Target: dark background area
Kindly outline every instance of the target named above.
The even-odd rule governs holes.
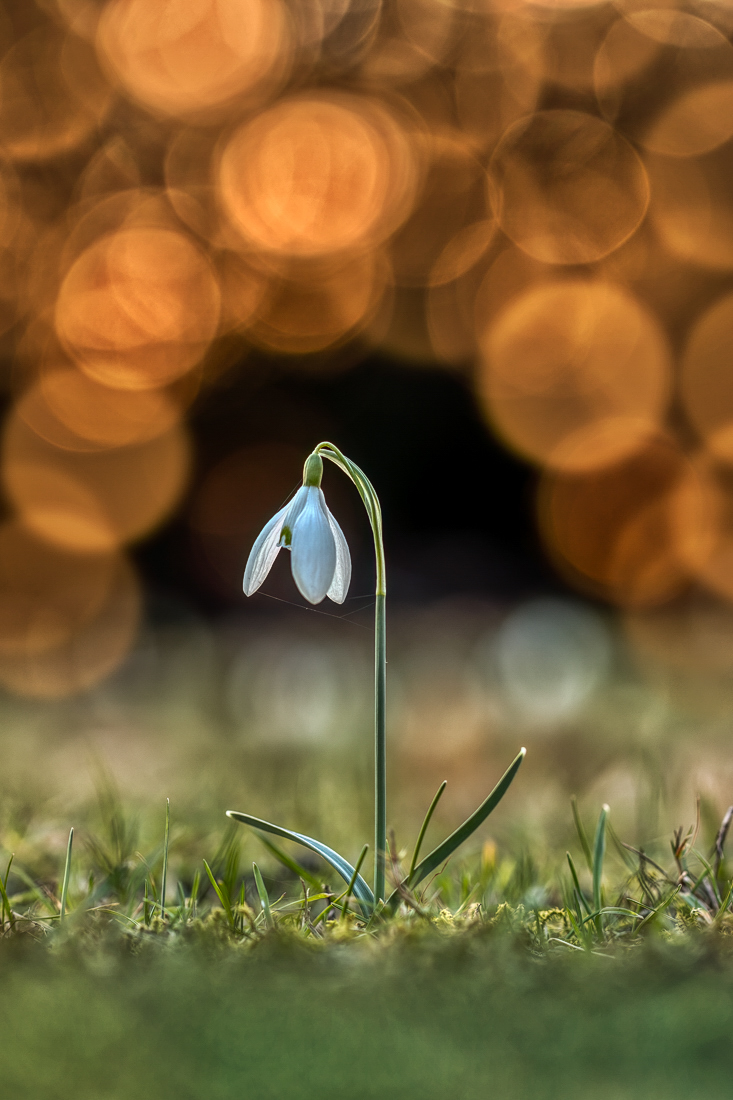
[[[537,536],[534,513],[535,471],[504,448],[481,418],[467,381],[460,373],[404,364],[374,354],[346,370],[320,374],[254,352],[248,359],[229,368],[196,402],[191,419],[196,462],[190,493],[172,520],[134,550],[148,591],[194,606],[200,613],[215,616],[245,601],[232,585],[213,585],[193,542],[189,522],[190,507],[210,470],[243,447],[266,446],[302,449],[303,459],[318,441],[331,439],[367,472],[380,496],[383,510],[391,597],[402,602],[471,594],[506,600],[563,586],[547,561]],[[352,592],[369,593],[374,565],[367,537],[354,541],[348,520],[364,536],[362,516],[346,515],[346,525],[355,559]],[[333,509],[345,494],[339,475],[327,470],[323,484]],[[254,533],[282,503],[274,498],[259,517]],[[240,581],[250,544],[241,546]],[[357,498],[344,504],[358,512]],[[282,594],[299,599],[294,589]]]

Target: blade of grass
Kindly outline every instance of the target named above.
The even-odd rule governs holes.
[[[269,897],[262,878],[261,873],[257,864],[253,861],[253,871],[256,885],[268,929],[272,929],[275,927]]]
[[[216,880],[210,867],[204,858],[203,863],[212,886],[225,912],[230,927],[235,930],[235,919],[229,899]]]
[[[569,907],[566,911],[567,916],[573,930],[582,946],[580,950],[590,951],[590,941],[583,925],[577,923]]]
[[[615,906],[605,906],[600,912],[600,914],[607,915],[624,915],[633,917],[636,919],[639,915],[637,912],[623,907]],[[599,915],[598,911],[590,914],[583,920],[583,924],[596,919]]]
[[[580,900],[588,915],[591,913],[591,908],[580,886],[576,869],[570,853],[566,851],[566,856],[576,892]]]
[[[348,908],[349,902],[358,875],[369,848],[369,844],[364,844],[354,868],[354,871],[347,887],[344,897],[340,921],[345,921]]]
[[[189,902],[190,904],[190,910],[192,919],[196,918],[199,889],[200,889],[200,870],[197,868],[194,874]]]
[[[248,825],[258,830],[293,840],[324,858],[329,864],[343,879],[346,884],[350,881],[354,868],[338,853],[324,844],[312,838],[238,811],[227,811],[227,816],[238,822]],[[359,901],[365,916],[369,916],[374,908],[374,896],[366,881],[358,874],[352,891]]]
[[[18,877],[26,885],[36,901],[47,909],[52,916],[58,918],[58,911],[55,900],[42,890],[24,868],[16,862],[14,865],[14,875]]]
[[[609,836],[619,856],[623,861],[627,868],[634,874],[637,868],[637,862],[631,858],[629,847],[623,843],[615,832],[610,821],[607,821],[606,826],[607,835]]]
[[[522,748],[517,756],[486,799],[466,821],[419,863],[401,886],[408,889],[412,889],[451,855],[476,830],[498,805],[511,784],[526,754],[526,749]],[[385,909],[393,910],[400,901],[400,890],[398,887],[385,902]]]
[[[721,902],[717,913],[712,924],[718,925],[727,911],[733,894],[733,878],[724,898]]]
[[[666,909],[682,890],[682,886],[679,885],[654,909],[643,918],[632,930],[634,933],[638,933],[645,925],[649,923],[658,915]]]
[[[65,864],[62,885],[60,912],[60,922],[64,921],[66,913],[68,890],[71,868],[71,860],[74,832],[71,826],[68,839]]]
[[[6,872],[4,882],[0,874],[0,896],[2,897],[3,907],[7,912],[10,925],[12,930],[15,930],[15,918],[7,894],[7,883],[9,879],[10,870],[13,864],[14,854],[11,854]]]
[[[579,814],[577,803],[577,797],[573,794],[570,800],[573,817],[576,829],[589,871],[593,873],[593,860],[589,842]]]
[[[424,837],[431,819],[441,797],[447,785],[447,780],[443,780],[438,789],[428,809],[419,832],[416,842],[408,874],[408,880],[414,871]]]
[[[165,920],[165,904],[167,879],[169,839],[170,821],[170,801],[166,797],[166,808],[165,825],[162,878],[160,900],[161,919]]]
[[[700,885],[707,878],[710,883],[710,887],[717,902],[720,906],[721,898],[717,883],[715,872],[710,862],[697,849],[691,848],[690,850],[696,857],[702,865],[705,872],[698,881]]]
[[[605,830],[606,820],[610,807],[604,803],[599,818],[594,842],[592,871],[593,877],[593,898],[594,908],[598,914],[596,922],[597,931],[601,935],[603,927],[603,920],[600,912],[603,908],[602,897],[602,879],[605,850]]]
[[[264,845],[275,857],[280,863],[300,878],[304,880],[316,889],[320,889],[322,884],[321,880],[306,869],[301,864],[273,842],[261,834],[259,834],[259,838]]]

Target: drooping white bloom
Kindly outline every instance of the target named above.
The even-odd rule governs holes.
[[[297,492],[291,502],[267,523],[253,545],[244,573],[243,590],[248,597],[261,586],[268,574],[280,549],[287,548],[292,552],[291,568],[296,585],[303,596],[314,605],[321,602],[326,595],[336,603],[344,603],[351,577],[351,560],[347,543],[340,527],[326,505],[323,492],[317,484],[304,484]]]

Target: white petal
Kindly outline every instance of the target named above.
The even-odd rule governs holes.
[[[246,564],[243,582],[243,592],[248,596],[254,593],[261,585],[267,576],[280,549],[280,537],[284,519],[290,505],[285,505],[265,526],[255,541]]]
[[[306,500],[292,527],[292,574],[299,591],[313,605],[322,601],[333,581],[337,560],[336,547],[322,490],[314,486],[304,487]]]
[[[331,512],[326,508],[327,514],[334,538],[336,550],[336,567],[332,583],[327,592],[329,598],[339,604],[343,603],[347,594],[351,578],[351,560],[348,545],[341,529]]]
[[[291,535],[296,521],[305,506],[308,499],[307,486],[301,486],[297,491],[292,499],[286,507],[285,511],[286,513],[282,524],[282,528],[289,528]]]

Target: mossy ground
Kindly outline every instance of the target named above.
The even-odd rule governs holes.
[[[232,831],[208,858],[217,890],[187,840],[171,846],[165,913],[156,899],[162,873],[162,844],[144,857],[137,852],[135,831],[108,791],[100,830],[76,838],[64,921],[60,917],[64,863],[38,847],[29,863],[13,862],[6,884],[0,957],[0,1095],[68,1100],[125,1100],[141,1094],[194,1100],[347,1097],[368,1100],[391,1093],[408,1098],[575,1100],[675,1100],[728,1096],[733,1068],[733,917],[726,912],[731,880],[724,861],[693,848],[693,835],[674,837],[676,848],[662,863],[629,851],[606,829],[607,850],[601,855],[599,833],[576,843],[573,876],[527,851],[498,850],[491,842],[455,861],[416,893],[405,892],[397,913],[367,921],[335,904],[336,884],[321,883],[324,866],[302,865],[303,878],[260,848],[271,912],[269,920],[240,847],[246,830]],[[401,880],[400,853],[394,852],[393,878]]]

